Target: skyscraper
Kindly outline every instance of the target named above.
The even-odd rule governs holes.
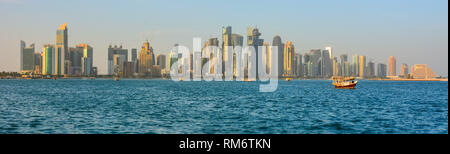
[[[131,61],[135,62],[136,60],[137,62],[137,49],[136,48],[132,48],[131,51]]]
[[[123,76],[124,74],[124,63],[127,62],[126,56],[122,54],[114,54],[113,57],[113,66],[114,70],[113,68],[114,75]]]
[[[284,46],[285,46],[282,41],[280,36],[276,35],[273,39],[272,47],[273,46],[278,48],[277,55],[278,53],[278,62],[277,60],[278,64],[278,76],[282,76],[284,72],[283,67],[284,69]]]
[[[332,59],[333,59],[334,55],[333,56],[333,51],[332,47],[328,46],[329,47],[325,47],[325,51],[326,49],[329,53],[329,58]]]
[[[249,63],[251,62],[249,60],[248,69],[249,71],[247,72],[252,72],[249,70],[254,70],[256,74],[253,75],[258,79],[258,74],[259,68],[258,64],[259,56],[258,47],[263,45],[264,40],[262,39],[260,39],[261,33],[260,33],[258,28],[248,27],[247,32],[247,42],[248,46],[253,46],[255,49],[255,55],[247,55],[250,57],[255,57],[256,61],[255,62],[255,68],[252,68],[250,67],[254,65]]]
[[[339,63],[337,58],[335,57],[333,57],[332,60],[332,75],[335,76],[339,76],[341,68],[340,63]]]
[[[301,77],[303,77],[303,56],[301,54],[297,53],[295,54],[296,60],[296,64],[295,64],[296,66],[295,75]]]
[[[382,78],[386,77],[386,64],[379,63],[377,66],[377,76]]]
[[[54,60],[55,46],[53,45],[44,45],[43,50],[41,53],[42,59],[42,74],[45,75],[52,75],[54,70],[53,68],[54,64]]]
[[[123,62],[123,76],[128,77],[132,77],[135,72],[134,69],[135,71],[134,67],[135,67],[134,61],[125,61],[127,62]]]
[[[222,30],[222,65],[222,72],[225,78],[226,74],[227,75],[225,71],[226,65],[232,65],[233,63],[228,64],[229,62],[229,58],[232,59],[230,58],[232,57],[228,57],[229,50],[228,52],[228,47],[232,47],[232,27],[230,26],[226,27],[223,27]]]
[[[408,75],[408,65],[404,63],[403,65],[402,63],[401,70],[401,74],[399,74],[403,77],[407,77]]]
[[[352,72],[352,76],[356,77],[359,76],[359,70],[360,72],[359,65],[360,67],[359,61],[359,57],[356,53],[354,56],[353,54],[352,60],[353,58],[352,69],[353,67]]]
[[[34,71],[35,67],[35,55],[34,57],[35,48],[34,44],[32,44],[28,47],[26,47],[26,45],[24,41],[21,41],[21,60],[21,72],[24,73],[30,73]]]
[[[157,62],[156,66],[157,65],[161,67],[160,68],[161,70],[166,69],[166,55],[161,54],[157,54],[156,58]]]
[[[359,56],[359,77],[366,77],[367,74],[366,73],[367,70],[366,69],[367,65],[366,67],[366,56]]]
[[[264,58],[265,56],[265,60],[263,64],[265,65],[266,69],[266,73],[270,73],[271,63],[271,52],[270,43],[268,42],[264,42],[263,47],[264,45],[265,51],[266,52],[263,52],[264,57],[263,55]]]
[[[322,77],[326,78],[331,77],[332,73],[332,63],[330,57],[330,51],[328,50],[322,50],[321,59],[321,64],[320,62],[321,68],[320,66],[321,77]]]
[[[136,65],[134,67],[133,73],[134,71],[134,73],[138,71],[138,61],[137,50],[136,48],[132,48],[131,51],[131,61],[135,63],[132,64]]]
[[[70,48],[69,49],[69,60],[71,64],[70,71],[69,69],[70,75],[81,76],[82,74],[82,61],[83,51],[83,47],[75,47],[77,48],[72,47]]]
[[[309,53],[309,61],[310,63],[308,69],[308,76],[311,77],[320,77],[321,75],[321,61],[322,53],[320,49],[311,49]]]
[[[93,48],[90,46],[86,44],[80,44],[75,47],[82,49],[81,63],[81,67],[82,75],[86,76],[90,76],[91,75],[93,71],[92,72],[93,64]]]
[[[42,74],[42,58],[41,53],[35,52],[34,55],[34,60],[35,58],[34,63],[35,61],[34,68],[35,66],[34,73],[37,74]]]
[[[65,69],[66,67],[65,58],[66,60],[65,56],[68,51],[68,32],[67,23],[65,23],[59,27],[57,31],[56,40],[56,46],[55,53],[54,58],[55,56],[54,62],[55,60],[54,70],[53,74],[56,75],[62,75],[67,74],[66,70]]]
[[[108,49],[108,75],[113,75],[114,71],[114,56],[115,54],[124,55],[124,56],[127,62],[128,60],[128,51],[127,49],[123,49],[122,46],[118,47],[115,45],[114,47],[110,45]]]
[[[394,56],[390,56],[389,59],[388,63],[388,67],[389,71],[388,76],[397,76],[396,71],[396,58]]]
[[[139,54],[139,73],[141,73],[147,75],[151,75],[152,67],[153,69],[153,49],[148,41],[146,41],[143,45]]]
[[[233,47],[234,48],[238,46],[243,47],[243,36],[238,34],[233,34],[232,33],[231,44]],[[235,78],[238,74],[237,70],[237,66],[236,62],[237,64],[236,54],[233,54],[233,75]]]
[[[340,55],[340,60],[341,68],[340,75],[343,76],[350,76],[348,68],[345,63],[348,61],[348,56],[347,54],[344,54]]]
[[[368,62],[367,71],[367,77],[374,77],[375,75],[375,63],[371,61]]]
[[[287,41],[285,46],[284,49],[284,66],[283,64],[284,75],[282,76],[293,76],[294,74],[294,61],[295,51],[293,43],[291,41]]]

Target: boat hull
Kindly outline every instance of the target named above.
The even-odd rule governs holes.
[[[344,85],[340,85],[334,84],[335,86],[335,88],[340,89],[354,89],[356,87],[356,83],[354,84]]]

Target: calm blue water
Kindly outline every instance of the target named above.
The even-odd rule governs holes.
[[[186,133],[235,133],[239,134],[244,133],[256,134],[265,133],[296,133],[408,133],[443,133],[448,134],[448,82],[401,82],[379,81],[361,81],[355,90],[334,89],[329,81],[280,81],[278,90],[273,93],[258,93],[258,83],[254,82],[173,82],[169,80],[122,80],[118,82],[96,79],[98,80],[0,80],[0,133],[155,133],[159,134]]]

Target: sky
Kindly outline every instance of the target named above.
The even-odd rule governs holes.
[[[20,61],[20,40],[24,40],[28,45],[34,43],[36,47],[36,52],[41,52],[43,44],[56,44],[56,29],[64,23],[68,23],[69,37],[69,47],[85,42],[94,48],[94,66],[98,66],[99,74],[105,74],[107,70],[107,49],[109,45],[121,45],[128,49],[135,48],[139,50],[145,40],[149,40],[156,54],[167,54],[175,43],[192,48],[192,39],[200,36],[204,42],[211,37],[218,37],[221,41],[221,27],[226,26],[232,26],[232,32],[245,36],[247,26],[257,26],[262,34],[261,38],[271,43],[275,35],[280,35],[283,41],[292,41],[295,47],[295,52],[303,54],[312,49],[323,49],[327,46],[333,46],[335,56],[342,54],[355,54],[367,56],[367,59],[376,63],[387,63],[389,56],[395,56],[397,60],[397,71],[404,62],[410,66],[414,64],[428,64],[439,76],[448,76],[448,0],[443,0],[260,0],[0,0],[0,71],[19,71]]]

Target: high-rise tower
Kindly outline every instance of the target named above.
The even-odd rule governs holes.
[[[388,65],[388,76],[394,76],[398,75],[396,73],[396,58],[394,56],[390,56],[389,58]]]
[[[152,72],[151,71],[153,67],[153,49],[150,45],[149,41],[146,41],[143,45],[139,54],[139,73],[147,74],[147,75]]]
[[[273,39],[272,46],[277,47],[278,49],[278,51],[276,51],[278,55],[278,76],[282,76],[284,72],[283,67],[284,69],[284,46],[285,46],[282,42],[282,41],[281,37],[277,35]]]
[[[53,66],[54,70],[53,74],[56,75],[63,75],[68,73],[66,72],[65,71],[65,64],[66,66],[65,60],[65,56],[68,51],[68,32],[67,23],[62,24],[57,30],[56,41],[56,46],[55,53],[54,58],[55,56],[54,62],[55,60],[55,65]]]
[[[284,63],[283,68],[284,72],[284,76],[293,76],[294,74],[294,55],[295,51],[293,43],[291,41],[287,41],[285,46],[284,49]]]

